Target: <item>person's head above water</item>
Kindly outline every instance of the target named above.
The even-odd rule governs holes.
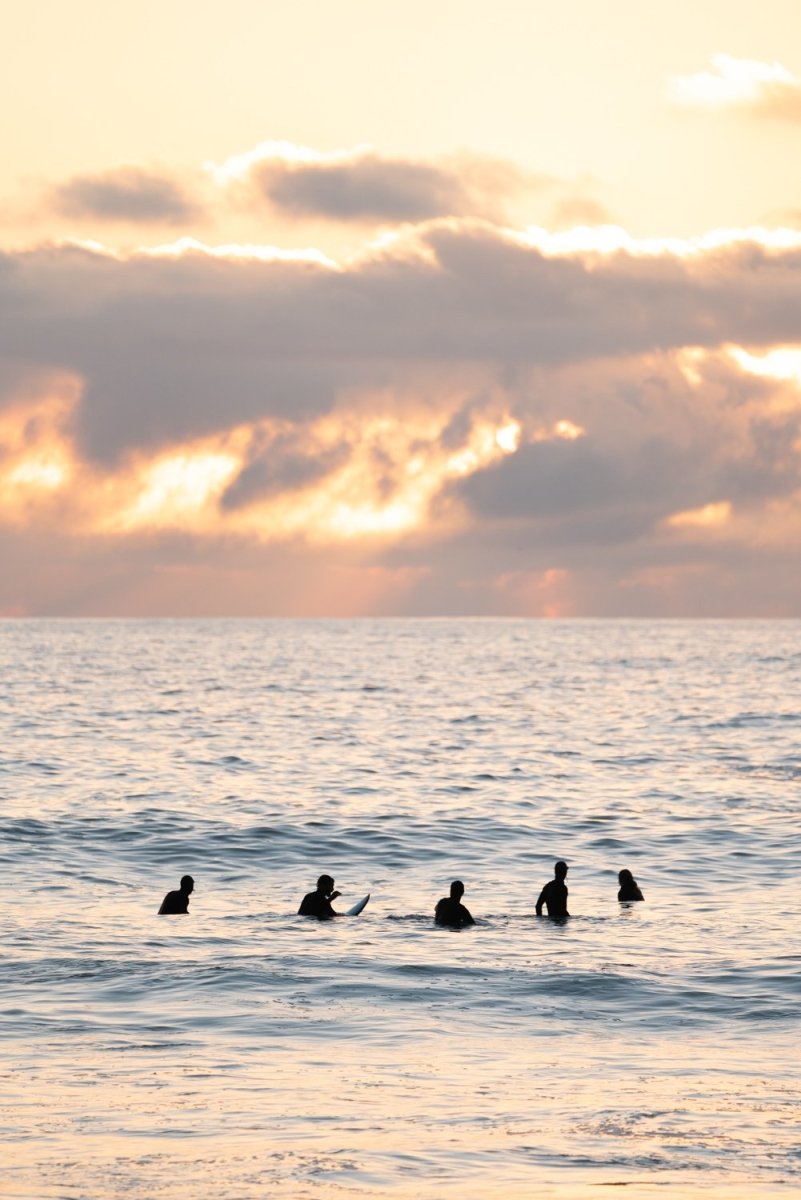
[[[319,877],[317,883],[317,891],[326,895],[333,891],[335,881],[331,876],[324,874]]]
[[[465,890],[463,882],[459,880],[454,880],[450,886],[450,896],[452,900],[460,901],[463,895]]]
[[[636,882],[631,871],[628,869],[621,869],[618,874],[618,881],[621,886],[630,885],[636,886]]]
[[[568,872],[568,864],[562,860],[555,862],[554,871],[555,878],[563,880]]]
[[[189,875],[184,875],[180,881],[180,891],[190,895],[194,889],[194,879]]]

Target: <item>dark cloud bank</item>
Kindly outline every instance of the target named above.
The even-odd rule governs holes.
[[[434,225],[420,237],[428,258],[394,252],[336,271],[309,263],[229,261],[202,254],[122,260],[70,247],[0,258],[0,351],[5,361],[76,371],[86,382],[76,430],[85,454],[107,461],[133,448],[150,448],[272,414],[301,422],[330,410],[342,388],[391,386],[394,371],[424,371],[436,365],[488,365],[500,372],[639,356],[695,346],[714,348],[731,341],[756,347],[801,340],[801,251],[774,253],[750,243],[685,261],[666,257],[553,258],[514,243],[483,227],[450,228]]]
[[[336,452],[317,455],[303,443],[306,424],[357,394],[400,406],[411,393],[436,406],[438,394],[463,394],[466,413],[484,385],[529,429],[566,418],[587,429],[583,439],[534,441],[498,464],[451,485],[437,503],[461,502],[473,514],[473,530],[433,549],[422,537],[377,556],[386,567],[426,566],[434,572],[410,607],[416,611],[493,611],[490,574],[560,567],[584,573],[588,612],[593,582],[597,611],[653,611],[634,587],[621,599],[612,582],[654,564],[718,564],[717,607],[705,603],[710,577],[690,586],[687,604],[702,612],[771,611],[768,590],[786,612],[789,578],[800,584],[799,570],[770,547],[668,541],[661,523],[672,513],[726,500],[744,511],[790,497],[800,486],[798,412],[768,404],[779,385],[743,375],[725,355],[711,355],[692,385],[677,364],[682,349],[801,342],[801,253],[744,243],[689,257],[548,257],[481,224],[434,224],[419,231],[419,253],[400,247],[336,271],[311,263],[230,261],[201,254],[121,260],[71,247],[0,258],[0,352],[6,365],[6,401],[17,397],[20,373],[57,369],[76,373],[85,382],[73,429],[81,454],[108,467],[134,449],[148,451],[268,416],[280,417],[296,430],[281,443],[254,454],[225,497],[229,507],[315,479],[340,463]],[[260,550],[264,562],[279,551]]]

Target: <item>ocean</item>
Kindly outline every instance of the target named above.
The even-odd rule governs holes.
[[[7,620],[0,623],[0,1189],[3,1200],[206,1200],[391,1198],[600,1197],[621,1186],[632,1196],[751,1197],[801,1192],[799,877],[801,873],[801,622],[445,620]],[[294,915],[321,872],[335,876],[342,911],[370,891],[362,916],[321,923]],[[534,904],[558,857],[568,861],[569,921],[536,919]],[[477,925],[460,931],[434,927],[433,905],[459,877]],[[196,879],[188,916],[157,917],[160,900],[188,872]],[[631,868],[646,902],[621,906],[616,873]]]

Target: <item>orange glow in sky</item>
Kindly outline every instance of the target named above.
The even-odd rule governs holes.
[[[801,155],[801,8],[794,0],[616,3],[578,0],[567,6],[499,0],[489,17],[481,4],[304,0],[300,5],[141,0],[135,16],[94,0],[11,7],[5,21],[0,101],[10,114],[0,171],[0,472],[0,612],[193,612],[199,595],[214,596],[214,612],[243,611],[242,596],[264,595],[264,611],[311,611],[310,579],[331,581],[320,604],[338,612],[386,611],[630,615],[801,615]]]
[[[459,450],[447,452],[438,445],[441,423],[428,419],[399,421],[386,416],[363,422],[348,462],[321,480],[276,497],[258,498],[238,508],[226,509],[220,503],[226,490],[246,464],[248,451],[256,436],[271,432],[268,425],[241,427],[219,439],[210,439],[150,458],[137,458],[109,475],[75,459],[74,449],[60,431],[66,405],[60,401],[34,409],[40,418],[47,416],[40,438],[26,447],[24,435],[33,413],[23,407],[5,417],[3,435],[18,449],[5,468],[0,467],[0,494],[4,499],[4,519],[14,520],[14,505],[27,506],[33,495],[61,493],[62,517],[72,527],[119,535],[144,530],[187,530],[207,534],[233,531],[265,542],[298,537],[317,543],[367,537],[390,537],[424,527],[432,500],[448,479],[465,476],[518,449],[521,432],[519,422],[505,418],[475,423]],[[331,416],[310,431],[310,440],[322,448],[338,446],[349,436],[348,426]],[[378,452],[384,473],[391,457],[395,478],[388,492],[372,464]]]

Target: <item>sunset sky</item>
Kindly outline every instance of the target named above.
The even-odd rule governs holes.
[[[240,615],[801,616],[801,7],[796,0],[560,0],[336,0],[119,0],[11,0],[5,5],[0,92],[4,118],[0,189],[0,615]]]

